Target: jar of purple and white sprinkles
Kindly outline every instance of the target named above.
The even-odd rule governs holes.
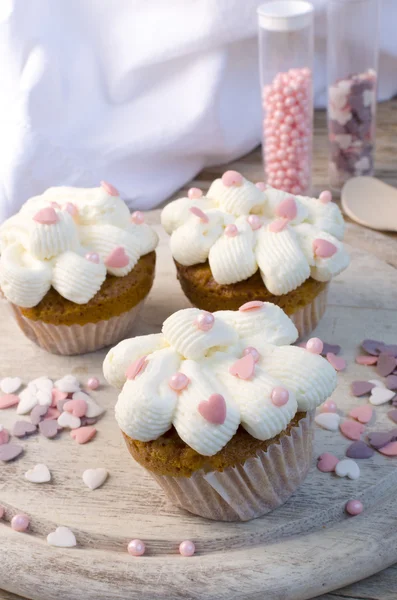
[[[313,36],[313,7],[309,2],[298,0],[278,0],[278,2],[267,2],[258,7],[260,77],[263,109],[262,132],[264,169],[266,182],[271,186],[293,194],[306,194],[310,191],[311,180],[313,106],[312,96]]]
[[[379,0],[328,0],[327,68],[328,74],[328,123],[329,145],[329,168],[330,186],[338,192],[347,180],[354,176],[365,175],[373,175],[375,142],[377,86],[378,41]]]

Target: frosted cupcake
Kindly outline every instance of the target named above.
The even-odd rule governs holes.
[[[22,207],[19,213],[7,220],[0,228],[1,255],[0,260],[0,286],[3,296],[9,301],[18,324],[27,337],[49,352],[67,355],[88,352],[116,343],[128,333],[152,285],[155,271],[155,250],[158,240],[157,234],[144,222],[143,214],[138,212],[131,214],[113,186],[102,181],[101,187],[90,189],[63,187],[50,188],[42,195],[31,198]]]
[[[170,203],[163,209],[161,217],[163,227],[171,236],[171,249],[182,289],[194,306],[210,311],[225,309],[235,310],[243,303],[254,300],[269,301],[278,305],[292,318],[301,336],[309,334],[315,327],[325,311],[327,300],[328,282],[348,266],[349,258],[343,246],[344,222],[338,206],[331,202],[331,193],[323,192],[319,199],[292,195],[260,183],[255,185],[245,179],[237,172],[229,171],[211,184],[206,197],[197,189],[190,190],[188,196]]]
[[[116,406],[116,419],[122,431],[128,448],[135,460],[148,470],[173,503],[191,512],[211,519],[244,521],[261,516],[284,503],[306,477],[312,461],[312,425],[315,408],[327,399],[336,386],[336,373],[330,364],[318,354],[322,351],[322,342],[315,338],[306,345],[311,350],[289,345],[299,336],[296,327],[280,308],[270,303],[251,302],[234,311],[221,311],[213,314],[194,308],[177,311],[165,321],[161,333],[125,340],[109,351],[104,363],[104,375],[109,383],[121,390]]]

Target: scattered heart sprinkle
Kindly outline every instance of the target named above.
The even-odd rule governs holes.
[[[51,481],[51,474],[48,468],[45,464],[36,464],[33,468],[29,470],[25,473],[25,477],[29,482],[36,483],[45,483]]]
[[[87,487],[89,487],[92,491],[100,487],[104,484],[108,477],[108,471],[103,468],[98,468],[94,469],[89,469],[85,470],[82,476],[83,481]]]
[[[315,420],[316,424],[327,430],[332,431],[337,431],[339,427],[340,421],[340,416],[336,413],[321,413],[315,416]]]
[[[358,479],[360,475],[360,469],[357,463],[353,460],[348,458],[349,459],[344,459],[338,462],[335,468],[335,473],[340,477],[347,477],[353,480]]]
[[[50,545],[59,547],[68,548],[76,546],[77,542],[74,534],[69,528],[65,527],[57,527],[55,531],[48,534],[47,539],[47,543]]]

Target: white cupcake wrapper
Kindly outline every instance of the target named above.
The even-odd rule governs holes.
[[[211,519],[225,521],[247,521],[261,516],[279,507],[289,498],[304,480],[311,466],[313,442],[312,426],[314,415],[314,410],[299,421],[299,425],[293,428],[289,434],[280,438],[278,442],[270,445],[266,452],[261,451],[254,457],[248,459],[241,465],[226,468],[222,473],[217,471],[207,472],[201,470],[197,471],[190,477],[178,477],[164,476],[149,472],[162,488],[172,503],[192,513]]]
[[[36,321],[26,318],[17,306],[10,304],[15,318],[20,328],[29,339],[50,353],[64,355],[76,355],[95,351],[107,346],[116,344],[126,336],[144,304],[144,299],[131,309],[117,316],[94,323],[89,323],[82,325],[59,325],[49,324],[42,321]]]
[[[327,304],[327,299],[329,287],[328,283],[313,301],[289,316],[297,328],[299,333],[299,339],[307,336],[315,329],[325,312]]]

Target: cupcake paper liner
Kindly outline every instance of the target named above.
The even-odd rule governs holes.
[[[288,315],[295,325],[299,333],[299,338],[302,338],[308,335],[315,329],[325,312],[327,304],[327,299],[329,287],[329,283],[326,286],[311,303],[307,304],[296,312],[290,315]]]
[[[77,324],[68,326],[49,324],[42,321],[37,321],[26,318],[22,313],[19,307],[9,304],[20,328],[29,339],[50,353],[62,355],[76,355],[95,351],[109,345],[115,345],[124,338],[129,331],[144,304],[144,299],[131,309],[117,316],[94,323],[89,323],[82,325]]]
[[[279,507],[290,497],[306,477],[312,463],[313,441],[312,427],[315,411],[311,411],[299,421],[299,426],[293,428],[289,435],[282,436],[278,441],[268,447],[267,451],[259,451],[255,457],[248,458],[243,464],[227,468],[221,472],[216,471],[206,472],[202,469],[196,472],[190,477],[179,477],[165,476],[149,472],[162,488],[172,503],[190,512],[210,519],[224,521],[247,521],[261,516]]]

